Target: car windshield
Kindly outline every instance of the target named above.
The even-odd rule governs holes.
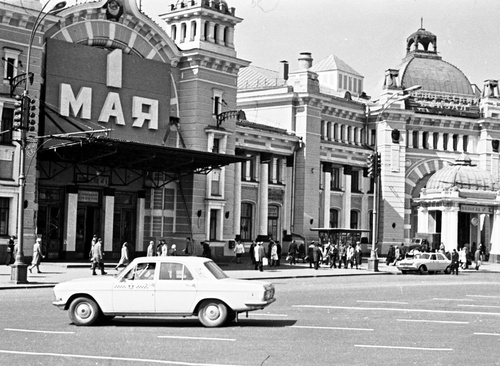
[[[205,266],[216,279],[222,279],[229,278],[219,266],[212,261],[208,261],[204,263]]]

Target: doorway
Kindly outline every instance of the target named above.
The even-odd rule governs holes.
[[[92,239],[94,234],[100,235],[100,215],[101,215],[99,207],[89,206],[83,206],[79,205],[77,212],[77,226],[76,247],[75,254],[76,258],[88,258],[90,252]]]

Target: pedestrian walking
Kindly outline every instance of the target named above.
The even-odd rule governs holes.
[[[166,242],[167,241],[162,240],[161,255],[162,256],[168,256],[168,246]]]
[[[185,248],[183,251],[185,255],[190,255],[192,251],[193,246],[192,242],[191,237],[187,237],[186,239],[186,243]]]
[[[458,275],[459,265],[459,255],[455,248],[453,250],[451,256],[451,272],[452,276],[454,274]]]
[[[277,254],[277,258],[276,265],[279,266],[280,266],[280,261],[282,253],[282,246],[280,242],[278,241],[276,241]]]
[[[159,240],[159,241],[156,247],[156,256],[161,256],[162,252],[163,244],[164,241],[163,240]]]
[[[338,245],[336,244],[330,244],[329,251],[328,249],[328,254],[330,262],[330,268],[337,268],[336,264],[338,257],[339,250],[338,249]]]
[[[289,262],[291,265],[295,265],[296,263],[296,257],[298,252],[298,248],[297,244],[294,239],[289,247],[288,254],[289,258]]]
[[[118,270],[120,266],[124,265],[125,267],[129,262],[129,254],[128,243],[126,242],[124,242],[121,249],[121,256],[119,261],[115,268],[115,270]]]
[[[355,255],[355,251],[352,245],[350,243],[347,248],[347,255],[346,253],[347,260],[347,264],[351,266],[349,267],[352,269],[354,265]]]
[[[237,264],[241,264],[242,263],[241,260],[243,253],[244,255],[245,249],[243,243],[240,241],[238,241],[235,246],[234,251],[236,258],[236,262]]]
[[[272,267],[277,266],[278,256],[278,250],[277,246],[275,242],[272,242],[271,248],[270,261],[270,266]]]
[[[6,265],[9,265],[15,262],[15,254],[14,256],[15,250],[14,251],[15,247],[14,241],[15,237],[13,236],[11,236],[8,242],[7,247]]]
[[[176,244],[172,244],[171,249],[170,247],[169,255],[172,256],[177,256],[177,253]],[[165,244],[166,246],[166,243]]]
[[[154,256],[155,251],[154,242],[155,241],[150,241],[148,247],[147,246],[147,251],[146,255],[149,256]]]
[[[354,254],[355,259],[355,263],[356,269],[360,269],[362,264],[362,252],[360,242],[358,242],[356,243],[355,252],[355,256]]]
[[[202,255],[204,257],[212,259],[211,258],[211,249],[209,245],[209,243],[204,241],[205,242],[201,242],[202,248],[203,248]]]
[[[319,243],[316,243],[312,250],[312,261],[314,265],[314,269],[317,270],[318,270],[321,261],[323,257],[321,249],[319,246]]]
[[[344,268],[347,268],[347,248],[345,244],[345,243],[342,242],[339,247],[339,267],[337,268],[341,269],[342,268],[342,264],[344,264]]]
[[[266,256],[265,250],[263,246],[263,242],[258,242],[254,250],[255,266],[255,270],[263,271],[263,260]]]
[[[397,246],[395,246],[394,249],[394,260],[392,264],[394,266],[396,266],[396,264],[400,259],[400,248]]]
[[[316,246],[314,241],[311,241],[310,245],[308,247],[308,251],[307,255],[309,264],[309,268],[313,268],[313,262],[314,264],[313,257],[313,253],[314,249]]]
[[[249,249],[249,255],[251,259],[252,265],[255,266],[255,250],[257,245],[255,241],[252,241],[252,242]]]
[[[102,249],[102,240],[100,237],[97,241],[97,243],[93,246],[92,251],[92,275],[96,275],[96,270],[98,266],[100,270],[102,275],[108,274],[106,273],[104,269],[103,255],[104,256]]]
[[[386,259],[386,265],[389,265],[393,263],[395,259],[395,249],[393,245],[389,245],[391,246],[389,247]]]
[[[478,247],[475,252],[474,256],[475,264],[475,269],[478,270],[482,263],[481,258],[481,251],[479,247]]]
[[[37,238],[35,243],[33,247],[33,255],[31,264],[28,268],[29,272],[32,273],[32,269],[36,267],[37,271],[37,273],[42,273],[39,268],[40,263],[42,258],[46,258],[45,257],[42,252],[42,242],[41,238]]]

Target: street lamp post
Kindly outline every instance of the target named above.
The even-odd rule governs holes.
[[[378,235],[378,209],[380,197],[380,173],[381,165],[380,156],[378,150],[378,142],[377,133],[375,133],[374,150],[372,157],[373,170],[374,188],[373,208],[372,215],[372,243],[371,254],[368,263],[368,270],[378,272],[378,257],[377,253]],[[397,93],[392,95],[388,99],[383,105],[375,122],[376,128],[385,110],[393,104],[400,101],[408,99],[412,94],[403,94]],[[409,92],[421,89],[421,85],[417,85],[404,89],[401,93],[409,93]]]
[[[24,221],[25,199],[25,186],[26,182],[25,171],[25,163],[27,138],[26,134],[28,127],[29,112],[27,112],[29,107],[30,63],[32,47],[34,38],[39,27],[43,21],[49,14],[57,12],[66,6],[66,2],[60,2],[54,6],[51,10],[46,13],[43,12],[50,2],[49,0],[42,8],[39,12],[33,24],[31,31],[28,45],[26,65],[26,74],[25,85],[23,93],[23,98],[24,104],[23,108],[26,112],[23,111],[20,130],[20,141],[19,178],[18,219],[17,238],[18,242],[15,261],[11,269],[11,281],[18,284],[23,283],[27,283],[27,266],[24,262]]]

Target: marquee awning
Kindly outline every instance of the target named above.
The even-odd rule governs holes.
[[[247,158],[233,155],[214,153],[139,143],[130,141],[115,140],[105,137],[97,138],[82,138],[40,150],[38,156],[39,161],[47,161],[74,164],[87,164],[108,167],[115,169],[122,169],[140,170],[148,172],[163,172],[173,175],[181,176],[194,173],[206,173],[212,170],[234,163],[246,161]]]

